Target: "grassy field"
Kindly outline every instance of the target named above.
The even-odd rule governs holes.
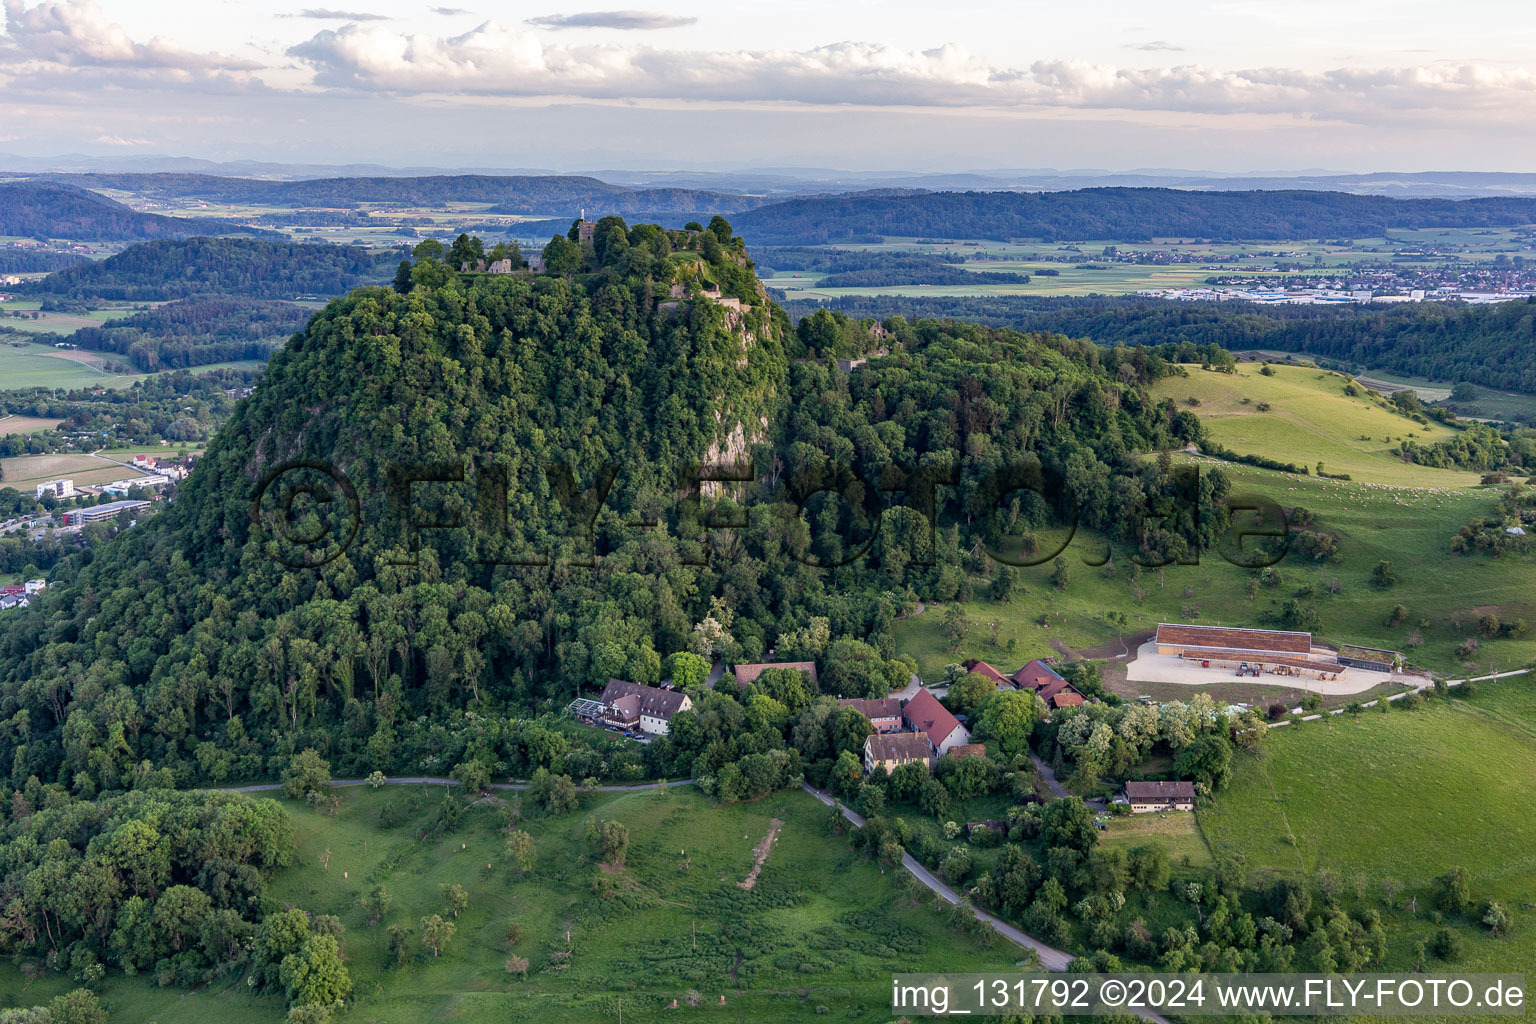
[[[55,429],[64,421],[60,419],[14,415],[0,416],[0,435],[23,435],[43,432]]]
[[[952,651],[943,631],[945,609],[931,603],[925,613],[896,623],[897,650],[914,656],[925,679],[938,679],[946,665],[973,656],[1010,670],[1032,657],[1060,654],[1110,659],[1129,652],[1121,637],[1152,629],[1160,621],[1193,621],[1224,625],[1280,625],[1274,619],[1284,601],[1315,585],[1318,592],[1301,598],[1320,614],[1322,640],[1404,650],[1410,662],[1436,671],[1460,674],[1464,663],[1453,651],[1474,630],[1478,614],[1491,610],[1504,621],[1536,622],[1536,589],[1531,588],[1532,566],[1527,559],[1452,556],[1447,546],[1461,524],[1490,513],[1500,492],[1492,488],[1443,490],[1327,480],[1193,458],[1203,472],[1218,468],[1233,481],[1233,494],[1266,498],[1287,508],[1305,506],[1317,515],[1311,530],[1337,535],[1339,560],[1318,564],[1293,550],[1279,566],[1281,583],[1248,596],[1249,570],[1227,563],[1218,552],[1207,552],[1198,565],[1170,565],[1164,570],[1141,570],[1133,580],[1127,551],[1116,556],[1109,571],[1083,564],[1082,557],[1103,556],[1103,540],[1082,531],[1065,553],[1071,577],[1065,590],[1050,585],[1051,564],[1019,570],[1026,592],[1004,605],[981,596],[963,605],[971,630],[958,651]],[[1536,639],[1525,637],[1483,640],[1472,661],[1484,671],[1517,667],[1536,659]],[[1379,560],[1393,561],[1400,583],[1382,591],[1370,584],[1371,571]],[[1238,699],[1281,692],[1235,680],[1218,695]],[[1410,609],[1409,625],[1386,626],[1391,608],[1400,602]],[[1123,675],[1122,659],[1109,661],[1107,681]],[[1130,696],[1148,692],[1146,683],[1117,687]],[[1330,595],[1323,581],[1336,581],[1341,589]],[[986,579],[975,579],[976,593],[985,594]],[[998,643],[992,643],[990,623],[998,622]],[[1416,631],[1423,646],[1410,648],[1410,635]]]
[[[1197,867],[1205,866],[1211,862],[1210,852],[1196,822],[1194,814],[1186,812],[1169,812],[1124,816],[1111,819],[1101,837],[1101,843],[1106,846],[1131,848],[1152,842],[1160,843],[1167,848],[1172,863]]]
[[[1536,680],[1517,678],[1484,685],[1471,698],[1432,703],[1421,711],[1335,716],[1274,732],[1258,755],[1240,755],[1233,784],[1199,815],[1200,826],[1217,854],[1241,852],[1249,869],[1277,873],[1333,871],[1350,887],[1362,876],[1373,893],[1386,878],[1405,886],[1399,905],[1417,896],[1419,913],[1398,913],[1388,969],[1405,969],[1414,941],[1433,931],[1433,878],[1459,865],[1468,869],[1474,900],[1499,899],[1515,917],[1510,936],[1496,940],[1473,921],[1456,922],[1468,941],[1466,958],[1455,966],[1467,970],[1525,970],[1536,962],[1536,914],[1528,908],[1536,893],[1536,821],[1529,813],[1530,781],[1536,774]]]
[[[7,388],[38,387],[127,386],[143,375],[113,375],[103,371],[101,357],[94,353],[56,349],[50,344],[16,340],[10,337],[0,339],[0,379]]]
[[[891,876],[824,831],[825,808],[804,793],[780,793],[755,804],[715,807],[691,789],[585,796],[580,813],[522,822],[537,844],[538,866],[523,880],[504,854],[498,800],[470,806],[455,825],[429,835],[444,791],[436,787],[343,790],[343,808],[334,818],[289,803],[297,828],[301,862],[277,875],[271,891],[277,899],[342,918],[355,995],[343,1022],[582,1022],[675,1020],[674,998],[690,1020],[810,1021],[830,1006],[839,1021],[889,1021],[889,975],[896,970],[1010,970],[1021,952],[1005,942],[985,951],[955,930],[925,900],[917,904],[899,895]],[[218,1018],[276,1024],[284,1015],[279,999],[250,997],[241,977],[189,994],[155,987],[150,980],[115,977],[104,988],[116,1020],[198,1024]],[[447,910],[439,885],[462,884],[471,897],[443,954],[435,960],[417,944],[404,966],[391,965],[386,927]],[[587,815],[626,822],[632,839],[627,863],[621,870],[598,865],[583,835]],[[19,974],[9,965],[0,970],[0,995],[30,1006],[61,986],[48,981],[21,995]],[[358,904],[360,896],[382,882],[394,898],[384,922],[370,929]],[[741,888],[775,819],[781,824],[753,889]],[[531,961],[526,981],[508,974],[503,964],[513,953]],[[395,827],[380,827],[379,812],[392,803],[404,817]],[[507,923],[517,922],[524,935],[509,947]],[[699,1007],[687,1007],[690,991],[698,993]]]
[[[1164,378],[1153,387],[1156,395],[1170,398],[1198,414],[1211,437],[1232,450],[1311,467],[1322,461],[1327,472],[1348,474],[1354,480],[1400,486],[1455,487],[1477,484],[1479,474],[1407,464],[1394,454],[1400,439],[1426,444],[1452,437],[1455,429],[1436,423],[1424,426],[1387,408],[1384,403],[1363,393],[1354,398],[1344,394],[1349,378],[1316,368],[1271,365],[1272,376],[1260,374],[1260,364],[1240,363],[1235,375],[1188,368],[1191,376]],[[1269,403],[1269,411],[1257,411],[1260,403]]]

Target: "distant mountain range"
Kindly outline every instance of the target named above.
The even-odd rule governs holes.
[[[1133,241],[1154,238],[1245,240],[1376,237],[1387,230],[1420,227],[1504,227],[1536,223],[1536,198],[1404,199],[1309,191],[1202,192],[1163,188],[1099,188],[1065,192],[914,192],[887,190],[797,199],[765,206],[737,217],[734,226],[757,245],[816,245],[878,241],[882,236],[1007,240],[1017,238]]]
[[[61,182],[24,180],[20,181],[0,181],[0,234],[27,237],[78,238],[108,241],[133,241],[202,235],[242,234],[271,234],[223,220],[181,218],[139,212],[94,191]]]
[[[805,167],[773,167],[714,169],[675,169],[595,168],[582,172],[561,172],[546,168],[391,166],[358,163],[334,165],[250,161],[218,161],[176,156],[92,156],[79,154],[33,157],[0,154],[0,174],[74,174],[169,173],[285,180],[366,177],[590,177],[618,186],[640,189],[669,188],[772,197],[895,187],[945,191],[966,190],[1058,191],[1095,187],[1163,187],[1206,191],[1261,190],[1333,191],[1412,198],[1464,198],[1502,196],[1536,196],[1536,173],[1444,171],[1345,173],[1326,171],[1224,173],[1195,169],[1144,168],[1119,171],[1097,168],[981,168],[957,171],[869,170]]]

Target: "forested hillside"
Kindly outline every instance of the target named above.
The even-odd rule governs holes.
[[[799,299],[786,304],[795,319],[828,307],[855,317],[953,317],[1023,330],[1057,332],[1112,345],[1153,345],[1169,342],[1219,345],[1233,351],[1260,349],[1306,353],[1372,369],[1448,381],[1466,381],[1500,389],[1536,394],[1536,304],[1528,300],[1477,306],[1432,302],[1377,306],[1257,305],[1239,302],[1172,302],[1129,297],[1068,298],[992,296],[954,297],[847,296],[826,303]]]
[[[1099,188],[1066,192],[860,193],[799,199],[762,207],[739,216],[736,223],[761,245],[804,245],[872,241],[888,236],[1009,240],[1015,238],[1130,241],[1164,237],[1218,239],[1288,239],[1380,236],[1388,228],[1509,226],[1536,223],[1536,199],[1413,200],[1302,191],[1197,192],[1168,189]]]
[[[640,189],[611,184],[595,178],[571,175],[458,175],[325,178],[285,181],[198,174],[154,173],[107,173],[50,176],[89,188],[107,188],[169,198],[196,198],[221,202],[296,207],[342,207],[383,204],[440,206],[452,202],[497,203],[492,212],[573,216],[581,207],[631,217],[668,211],[681,219],[740,211],[761,204],[761,199],[718,192],[673,188]]]
[[[105,260],[63,270],[25,287],[34,294],[133,301],[170,300],[210,294],[272,299],[338,295],[360,285],[387,281],[399,259],[399,251],[377,251],[354,247],[250,239],[194,238],[185,240],[153,242],[132,246]]]
[[[127,787],[146,758],[182,782],[270,776],[311,745],[343,772],[404,771],[512,756],[467,726],[466,709],[494,722],[500,709],[549,707],[610,676],[657,682],[664,657],[683,650],[751,662],[776,645],[778,657],[821,658],[833,692],[881,694],[907,677],[890,632],[907,583],[937,580],[937,592],[953,592],[975,537],[1012,535],[1051,517],[1044,502],[980,513],[965,508],[995,470],[1039,464],[1060,474],[1080,504],[1082,521],[1148,550],[1176,551],[1207,543],[1225,526],[1220,472],[1204,476],[1199,519],[1144,520],[1134,512],[1174,491],[1173,480],[1137,454],[1200,439],[1199,421],[1145,390],[1164,364],[1142,353],[964,325],[884,326],[896,352],[853,375],[787,358],[785,316],[756,290],[742,244],[722,221],[700,234],[605,223],[575,277],[456,275],[427,252],[390,288],[364,288],[333,302],[275,356],[260,386],[221,430],[171,506],[105,547],[61,565],[41,599],[7,619],[0,641],[0,690],[9,727],[0,731],[0,758],[17,786],[33,775],[83,793]],[[875,532],[877,492],[845,475],[874,480],[953,460],[958,487],[942,491],[936,565],[921,565],[928,534],[910,514]],[[676,490],[698,464],[751,454],[760,477],[733,503],[700,515]],[[795,495],[823,480],[854,498],[795,512]],[[702,277],[751,300],[740,309],[697,290]],[[662,767],[678,752],[661,743],[651,752]],[[750,752],[719,750],[722,763]]]
[[[222,220],[204,219],[194,220],[137,212],[122,204],[89,190],[58,182],[22,180],[18,181],[0,181],[0,235],[99,240],[137,240],[237,233],[260,234],[264,232]]]
[[[313,311],[287,302],[222,296],[206,296],[176,301],[95,327],[82,328],[68,338],[80,348],[124,354],[137,369],[146,372],[241,360],[264,359],[304,325]]]

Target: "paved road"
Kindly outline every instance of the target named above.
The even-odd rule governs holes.
[[[1073,958],[1071,954],[1056,949],[1028,935],[1015,927],[975,908],[976,916],[1014,943],[1035,952],[1045,970],[1064,971]],[[959,904],[962,898],[909,854],[905,854],[901,865],[927,887],[950,904]],[[802,785],[803,790],[829,807],[836,802],[830,795],[807,784]],[[864,827],[864,817],[843,805],[842,810],[844,817],[857,827]]]
[[[1057,779],[1052,769],[1034,752],[1030,751],[1029,755],[1037,770],[1046,784],[1048,789],[1054,797],[1061,798],[1070,796],[1069,792]]]

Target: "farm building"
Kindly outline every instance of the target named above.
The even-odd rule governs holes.
[[[596,700],[583,699],[573,702],[570,709],[573,714],[590,724],[637,730],[652,735],[663,735],[668,732],[670,719],[678,712],[692,708],[691,699],[679,690],[660,688],[611,678],[602,693]]]
[[[873,771],[876,766],[883,766],[888,773],[903,764],[920,762],[925,768],[930,767],[934,756],[934,749],[926,734],[919,732],[912,733],[872,734],[866,738],[864,746],[864,764],[866,771]]]
[[[903,713],[909,727],[916,732],[925,733],[937,754],[943,755],[956,746],[970,743],[970,733],[927,689],[919,691],[903,708]]]
[[[903,726],[901,699],[892,697],[880,699],[840,699],[838,704],[853,708],[869,720],[877,733],[892,733],[901,731]]]
[[[1201,667],[1239,668],[1244,665],[1279,675],[1290,675],[1332,680],[1343,677],[1348,669],[1333,649],[1314,646],[1311,633],[1198,625],[1161,623],[1158,627],[1155,640],[1157,653],[1200,663]]]
[[[1123,798],[1130,806],[1132,813],[1145,813],[1171,810],[1190,811],[1194,809],[1195,796],[1193,783],[1188,781],[1130,781],[1125,783]]]
[[[1014,688],[1016,683],[991,665],[983,661],[975,659],[963,661],[963,666],[968,673],[982,676],[992,681],[1000,688]]]

